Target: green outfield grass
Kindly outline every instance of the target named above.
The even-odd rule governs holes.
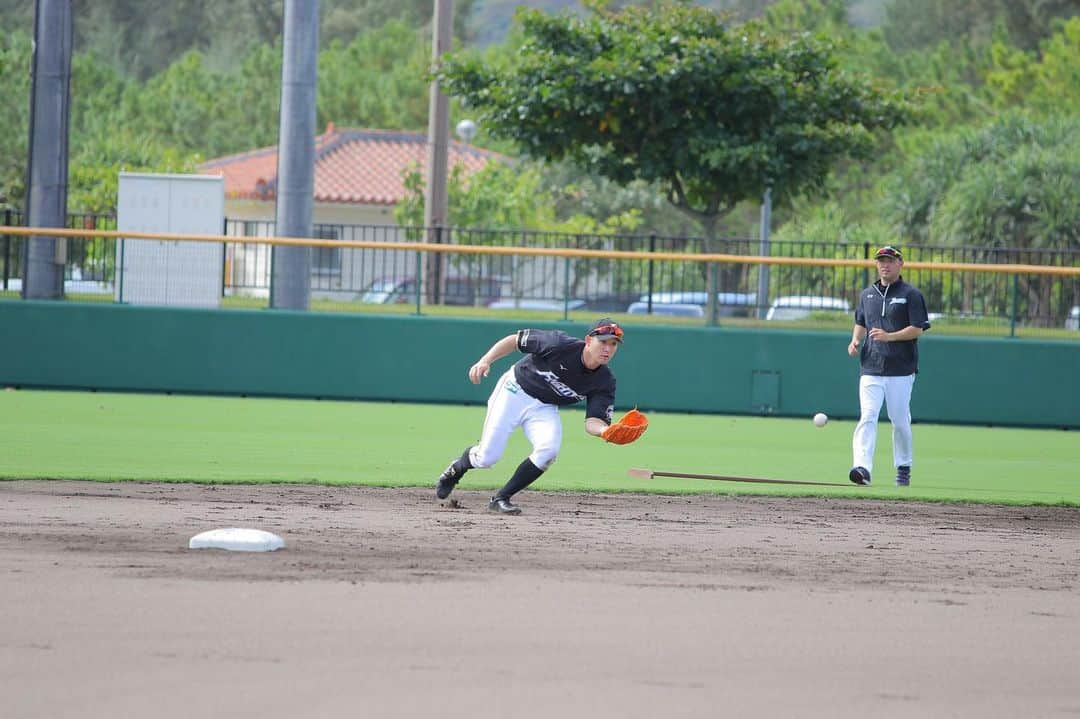
[[[443,467],[478,437],[484,415],[482,407],[377,403],[11,390],[0,392],[0,479],[26,478],[264,483],[280,482],[432,487]],[[791,419],[650,413],[651,429],[634,445],[612,446],[584,434],[582,408],[563,410],[564,446],[557,464],[534,485],[534,489],[622,492],[773,494],[1080,506],[1080,434],[1062,431],[916,424],[916,457],[911,488],[894,488],[888,423],[881,424],[874,487],[864,489],[847,483],[853,422],[835,420],[819,430],[807,419]],[[756,485],[701,480],[631,479],[625,473],[630,466],[666,471],[838,483],[835,487]],[[529,450],[524,438],[517,432],[499,466],[469,473],[462,488],[493,489],[501,485]]]

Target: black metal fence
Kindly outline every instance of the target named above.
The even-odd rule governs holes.
[[[313,298],[358,304],[414,303],[550,309],[588,309],[600,312],[653,313],[703,317],[710,271],[715,273],[721,316],[795,317],[818,311],[848,311],[858,291],[874,279],[871,268],[800,265],[763,266],[751,260],[761,252],[758,239],[724,238],[709,242],[699,237],[623,236],[470,229],[426,229],[316,223],[312,234],[321,239],[391,243],[427,239],[447,244],[485,245],[494,247],[637,251],[655,253],[655,259],[629,260],[543,256],[430,253],[393,249],[313,248],[311,284]],[[931,269],[905,271],[904,276],[924,293],[931,313],[958,320],[995,321],[1042,327],[1066,327],[1072,307],[1080,306],[1080,277],[1033,274],[1008,274]],[[1037,265],[1074,268],[1080,266],[1080,251],[941,246],[904,246],[906,262]],[[65,283],[68,294],[110,290],[116,278],[116,242],[109,238],[77,239],[69,239]],[[269,296],[272,252],[269,244],[225,243],[222,272],[224,295],[264,298]],[[869,259],[875,248],[863,243],[770,242],[769,254],[776,257],[847,259]],[[26,238],[2,236],[0,240],[0,290],[19,288]],[[274,236],[274,221],[226,220],[225,235],[252,237]],[[746,263],[715,263],[662,260],[666,253],[746,255]],[[117,226],[113,215],[71,215],[69,227],[110,230]],[[7,226],[19,226],[24,218],[15,210],[6,210],[2,216]]]
[[[68,239],[65,269],[65,288],[72,292],[110,290],[115,280],[116,242],[111,238],[100,238],[84,239]],[[12,291],[21,288],[26,252],[26,238],[6,235],[0,237],[0,290]],[[66,226],[71,229],[102,230],[108,231],[116,229],[116,217],[111,215],[85,214],[69,214]],[[6,227],[23,226],[23,217],[20,211],[5,208],[0,215]]]

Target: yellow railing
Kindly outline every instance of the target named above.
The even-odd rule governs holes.
[[[709,253],[652,252],[518,247],[506,247],[408,242],[368,241],[256,236],[202,235],[146,232],[0,226],[0,235],[88,238],[134,239],[316,247],[372,249],[486,255],[543,256],[633,260],[650,260],[666,262],[696,262],[758,265],[844,267],[874,267],[873,260],[858,259],[801,258]],[[1061,276],[1080,276],[1080,266],[1070,267],[1018,264],[987,264],[905,261],[905,268],[911,270],[925,269],[985,273]]]

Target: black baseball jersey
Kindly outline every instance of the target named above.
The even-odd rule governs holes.
[[[891,333],[913,325],[927,331],[930,327],[924,297],[917,289],[901,279],[887,286],[882,286],[880,280],[861,291],[855,312],[855,323],[868,329],[880,328]],[[893,342],[875,342],[867,335],[860,350],[860,373],[864,375],[885,376],[904,376],[918,373],[918,349],[917,340]]]
[[[610,424],[613,409],[616,383],[615,377],[605,364],[592,371],[585,367],[581,359],[585,341],[556,330],[522,329],[517,334],[517,349],[527,355],[514,365],[515,378],[519,386],[530,395],[545,403],[561,406],[586,401],[586,416],[599,418]]]

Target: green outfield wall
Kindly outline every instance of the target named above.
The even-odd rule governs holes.
[[[520,324],[499,320],[311,313],[271,310],[203,310],[28,301],[0,301],[0,385],[30,388],[56,388],[449,403],[484,403],[494,378],[477,387],[467,381],[466,370],[495,340],[518,329]],[[638,407],[658,411],[808,416],[819,410],[843,419],[858,416],[857,361],[846,355],[848,332],[628,326],[626,340],[612,365],[618,379],[617,409]],[[1080,428],[1080,342],[934,336],[932,331],[920,340],[921,368],[911,404],[916,421],[974,424]],[[582,336],[586,325],[572,322],[532,323]],[[492,375],[510,366],[511,357],[498,363]]]

